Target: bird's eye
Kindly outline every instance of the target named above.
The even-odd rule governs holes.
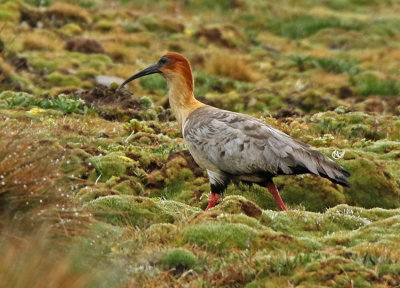
[[[162,66],[168,63],[169,61],[170,60],[166,57],[163,57],[159,60],[159,64]]]

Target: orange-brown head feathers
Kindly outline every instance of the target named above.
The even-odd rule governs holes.
[[[181,76],[188,86],[193,92],[194,84],[193,77],[191,68],[189,60],[181,54],[174,52],[167,52],[160,60],[161,62],[164,58],[167,63],[158,69],[164,74],[164,76],[168,79],[169,75],[174,76],[178,75]]]
[[[188,90],[192,92],[194,88],[194,84],[192,72],[188,59],[182,55],[178,53],[174,52],[169,52],[162,56],[156,64],[150,66],[136,74],[127,79],[121,86],[122,87],[131,81],[138,78],[148,75],[156,73],[162,74],[167,80],[177,80],[181,81],[186,84]]]
[[[176,117],[180,127],[182,128],[182,124],[185,123],[186,119],[190,113],[196,109],[205,105],[195,99],[193,92],[194,88],[194,84],[192,72],[189,61],[181,54],[173,52],[169,52],[162,56],[156,64],[150,66],[127,79],[121,86],[122,87],[132,80],[148,75],[156,73],[161,74],[165,77],[168,83],[169,91],[169,100],[172,110]]]

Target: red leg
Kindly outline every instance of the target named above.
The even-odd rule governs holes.
[[[267,184],[267,187],[270,193],[273,195],[281,210],[281,211],[285,211],[286,209],[285,205],[281,198],[278,190],[275,184],[271,181],[270,180]]]
[[[219,198],[219,194],[213,193],[212,192],[209,200],[209,203],[206,209],[206,211],[215,206],[217,201]]]

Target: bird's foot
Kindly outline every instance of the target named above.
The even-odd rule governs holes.
[[[209,203],[206,209],[205,209],[206,211],[215,206],[217,201],[218,201],[219,198],[219,194],[213,193],[212,192],[209,200]]]
[[[280,196],[279,192],[275,184],[272,181],[267,183],[267,187],[269,191],[274,197],[276,201],[279,206],[281,211],[286,211],[286,208],[284,203]]]

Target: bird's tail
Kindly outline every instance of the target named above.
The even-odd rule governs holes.
[[[336,176],[332,177],[331,177],[324,173],[320,173],[320,176],[328,179],[335,183],[339,184],[346,187],[350,187],[351,186],[347,180],[346,178],[351,176],[351,174],[342,167],[338,165],[336,165],[340,167],[336,171]]]
[[[297,174],[310,173],[326,178],[335,183],[339,184],[343,186],[350,187],[350,185],[346,178],[350,177],[350,173],[338,164],[320,152],[316,150],[312,149],[305,149],[304,153],[297,153],[295,157],[296,157],[296,162],[301,164],[296,167],[292,167],[293,174]]]
[[[330,180],[334,183],[335,183],[339,184],[343,186],[350,187],[350,185],[346,178],[350,177],[351,175],[350,173],[341,166],[323,154],[317,151],[315,151],[319,154],[316,158],[318,164],[317,167],[318,174],[322,177],[326,178]]]

